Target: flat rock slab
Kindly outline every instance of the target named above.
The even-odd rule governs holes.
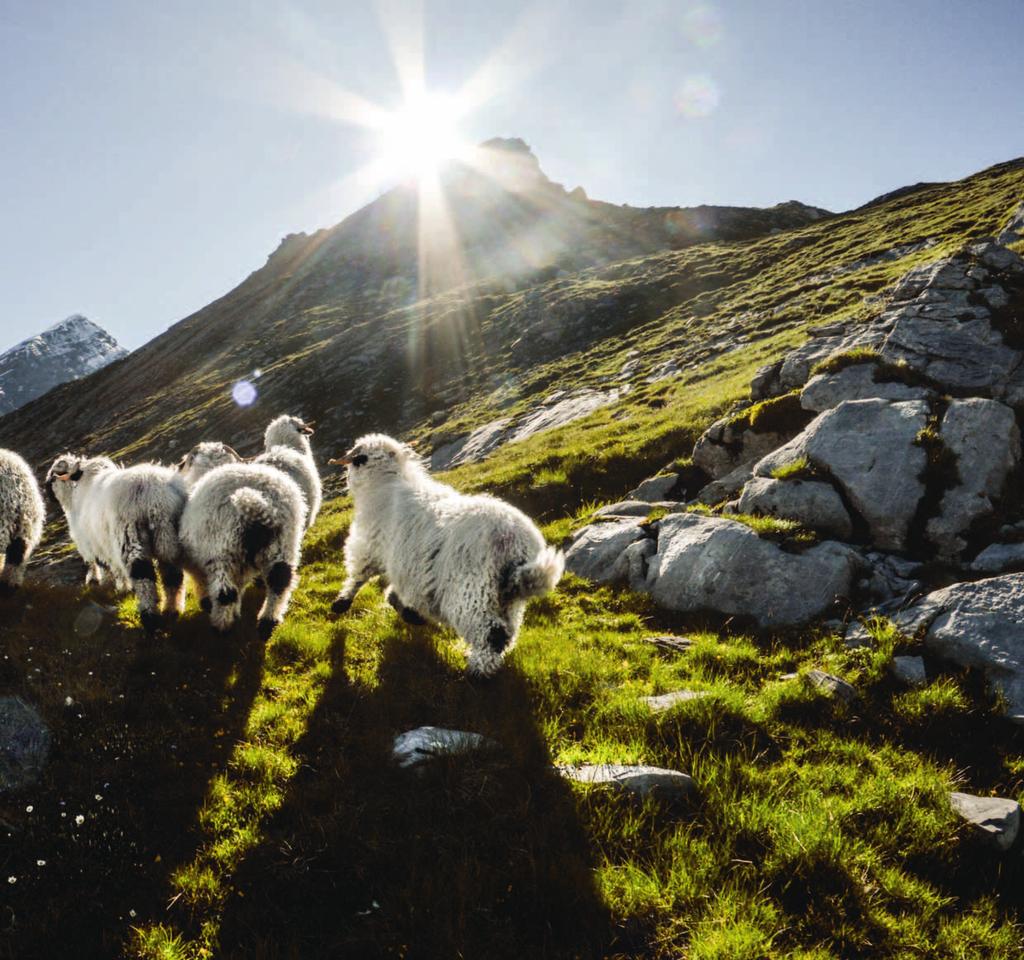
[[[857,690],[850,684],[838,677],[821,670],[814,669],[809,671],[805,676],[809,683],[829,696],[839,699],[848,704],[857,699],[858,695]]]
[[[970,566],[973,571],[981,573],[1000,573],[1006,570],[1024,567],[1024,543],[996,543],[990,545],[980,552]]]
[[[954,791],[951,795],[951,806],[975,831],[980,837],[1001,851],[1006,851],[1012,846],[1019,832],[1021,816],[1021,809],[1019,803],[1009,799],[990,797],[981,797]]]
[[[709,691],[678,690],[658,695],[642,697],[640,701],[647,705],[653,713],[658,713],[667,711],[681,703],[703,699],[712,695]]]
[[[677,654],[687,653],[694,645],[694,641],[688,638],[671,636],[672,635],[664,635],[647,638],[646,642],[654,645],[660,650],[670,653]]]
[[[873,361],[849,366],[835,373],[814,375],[807,383],[801,393],[801,404],[804,409],[819,413],[832,408],[845,401],[876,398],[899,401],[925,399],[932,393],[927,388],[890,381],[876,381],[878,366]]]
[[[914,687],[924,686],[927,682],[927,678],[923,659],[918,656],[897,656],[892,659],[891,670],[894,677],[901,682]]]
[[[406,732],[395,737],[392,750],[392,756],[399,766],[405,768],[417,766],[440,757],[459,755],[481,750],[498,748],[497,742],[478,733],[440,728],[432,726],[424,726]]]
[[[52,734],[34,707],[15,696],[0,697],[0,793],[23,788],[35,782],[41,773],[49,756]]]
[[[597,765],[568,765],[555,768],[563,777],[580,783],[609,786],[626,791],[643,798],[650,797],[665,801],[681,800],[689,796],[696,790],[696,783],[687,773],[644,765],[601,764]]]

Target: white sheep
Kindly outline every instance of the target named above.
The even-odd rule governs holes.
[[[297,483],[305,498],[308,510],[306,523],[307,528],[312,526],[320,509],[322,498],[321,479],[313,457],[309,438],[314,432],[313,425],[293,416],[281,415],[271,422],[265,432],[265,452],[255,457],[252,462],[267,464],[285,472]]]
[[[389,580],[388,600],[407,620],[415,623],[423,617],[451,626],[469,645],[468,671],[486,677],[500,669],[504,655],[514,644],[523,618],[527,599],[551,591],[563,573],[564,559],[560,551],[548,545],[534,523],[517,508],[487,495],[466,496],[431,478],[413,449],[387,436],[374,434],[360,438],[346,456],[330,462],[348,467],[348,481],[354,504],[354,518],[345,547],[346,579],[331,609],[338,613],[346,612],[364,581],[377,574]]]
[[[55,460],[46,477],[47,487],[64,511],[72,540],[90,569],[85,582],[102,581],[109,575],[118,591],[132,591],[137,596],[141,622],[148,633],[160,626],[157,568],[164,588],[163,612],[174,617],[184,608],[184,585],[178,527],[188,494],[184,484],[173,469],[156,464],[143,464],[125,468],[104,457],[86,458],[68,452]]]
[[[260,577],[266,584],[266,596],[258,617],[258,634],[266,640],[283,618],[295,585],[307,505],[299,488],[289,476],[265,464],[236,462],[237,454],[221,443],[201,443],[185,456],[177,469],[192,489],[180,524],[185,566],[196,585],[201,607],[209,613],[214,628],[223,633],[230,629],[241,613],[241,596],[247,584]]]
[[[45,506],[36,480],[27,463],[17,453],[0,448],[0,596],[10,594],[23,583],[28,560],[40,541],[45,517]]]

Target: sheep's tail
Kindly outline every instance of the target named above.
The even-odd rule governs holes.
[[[535,596],[540,596],[552,590],[561,578],[564,570],[564,556],[561,550],[547,545],[532,562],[517,565],[512,569],[509,580],[509,593],[512,599],[524,599]]]
[[[242,541],[248,563],[253,565],[258,554],[269,545],[280,526],[279,519],[269,498],[258,490],[250,487],[242,487],[230,493],[229,500],[241,519],[243,528]]]

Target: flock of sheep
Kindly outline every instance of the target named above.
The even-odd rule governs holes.
[[[285,414],[266,427],[264,452],[247,461],[223,442],[201,442],[174,467],[150,463],[123,467],[104,457],[87,458],[68,453],[57,458],[47,473],[44,486],[65,513],[71,538],[88,568],[86,582],[110,582],[117,591],[135,593],[143,627],[151,633],[184,610],[186,572],[215,630],[226,633],[240,616],[242,593],[252,583],[262,583],[266,594],[258,618],[258,633],[266,640],[283,618],[297,581],[302,536],[318,515],[322,498],[321,481],[309,441],[313,426]],[[346,467],[355,516],[344,549],[347,576],[331,609],[344,614],[364,582],[378,575],[388,581],[387,600],[408,623],[436,622],[452,627],[469,646],[468,671],[483,676],[493,675],[516,640],[528,599],[553,589],[565,565],[560,551],[547,545],[534,523],[515,507],[487,495],[466,496],[432,479],[416,453],[407,445],[381,434],[364,435],[345,456],[329,462]],[[26,462],[13,451],[0,450],[0,595],[21,586],[29,558],[41,539],[46,509],[36,480]],[[162,613],[157,578],[163,589]]]

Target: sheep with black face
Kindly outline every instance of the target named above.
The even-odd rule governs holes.
[[[160,625],[157,568],[164,588],[164,613],[175,616],[184,608],[184,584],[178,526],[187,498],[185,485],[173,469],[156,464],[142,464],[125,468],[104,457],[87,458],[69,453],[55,459],[46,477],[46,485],[64,511],[72,540],[89,568],[86,581],[111,579],[116,589],[136,594],[142,625],[150,633]]]
[[[348,481],[354,504],[354,518],[345,547],[347,577],[331,609],[340,614],[348,609],[361,586],[370,578],[380,574],[389,581],[388,600],[408,621],[417,622],[425,618],[452,627],[469,646],[467,670],[486,677],[495,673],[516,641],[528,598],[553,590],[563,571],[564,559],[560,551],[547,545],[536,525],[518,509],[489,495],[465,495],[432,479],[412,448],[385,435],[373,434],[360,438],[346,455],[330,462],[347,467]]]
[[[220,633],[229,630],[241,613],[241,597],[246,585],[261,577],[266,585],[266,597],[258,616],[258,632],[266,640],[285,614],[295,584],[307,506],[301,490],[288,475],[268,465],[242,462],[231,448],[219,443],[200,443],[182,459],[177,469],[192,489],[179,526],[186,569],[196,585],[202,608],[210,614],[211,623]]]
[[[314,425],[294,416],[282,415],[273,420],[266,429],[264,439],[265,451],[254,458],[253,462],[275,467],[290,476],[303,492],[307,506],[306,527],[311,527],[319,513],[322,497],[321,479],[315,463],[309,438],[314,432]]]
[[[27,463],[17,454],[10,450],[0,449],[0,596],[11,593],[23,584],[27,562],[41,538],[45,515],[45,508],[37,481]]]

